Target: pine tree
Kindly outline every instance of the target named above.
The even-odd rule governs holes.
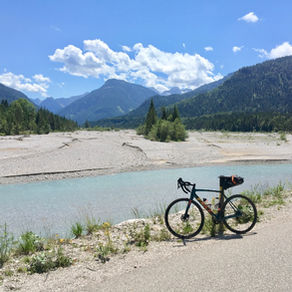
[[[179,119],[180,121],[180,117],[178,109],[176,105],[175,105],[173,109],[172,119],[173,123],[176,119]]]
[[[161,119],[163,120],[167,120],[167,112],[165,107],[162,107],[161,110]]]
[[[151,130],[152,126],[156,123],[157,119],[157,115],[155,109],[153,101],[153,99],[151,99],[151,101],[149,109],[146,117],[145,128],[145,135],[148,135]]]

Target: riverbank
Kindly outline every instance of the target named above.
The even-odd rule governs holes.
[[[282,135],[275,133],[242,133],[220,132],[190,132],[187,141],[163,143],[146,140],[141,136],[136,135],[135,130],[123,130],[106,132],[84,131],[78,131],[71,133],[52,133],[45,135],[11,136],[0,137],[0,184],[19,183],[80,177],[153,169],[176,168],[218,164],[287,162],[292,161],[292,134]]]
[[[97,230],[92,230],[91,234],[75,239],[67,240],[56,238],[47,244],[44,251],[26,255],[14,256],[7,262],[1,270],[1,282],[0,291],[20,290],[21,291],[117,291],[117,286],[119,291],[141,291],[141,287],[146,291],[160,291],[176,283],[183,284],[185,291],[193,291],[194,285],[201,285],[206,282],[190,283],[187,279],[180,281],[183,274],[181,269],[185,270],[204,278],[206,272],[216,274],[216,270],[223,274],[226,270],[237,271],[242,266],[245,274],[244,279],[249,279],[252,275],[249,270],[254,264],[259,263],[266,259],[272,266],[272,270],[267,272],[268,265],[259,265],[256,270],[264,276],[268,275],[270,281],[275,280],[291,288],[290,276],[286,283],[285,274],[289,275],[291,253],[285,251],[290,247],[292,220],[292,191],[282,193],[278,192],[281,188],[270,190],[270,194],[263,195],[263,200],[257,200],[257,206],[259,213],[259,221],[255,226],[253,230],[245,235],[237,235],[227,231],[221,236],[212,237],[202,232],[193,239],[186,241],[186,245],[170,235],[166,229],[161,214],[155,215],[151,218],[130,220],[114,226],[107,223],[100,224]],[[38,269],[48,262],[48,255],[55,249],[63,249],[62,262],[68,257],[72,261],[69,267],[50,270],[40,274],[28,272],[30,268]],[[234,291],[234,287],[227,289],[229,281],[223,281],[220,286],[222,290]],[[240,259],[246,259],[247,265],[239,265]],[[244,283],[238,279],[235,284],[244,287]],[[219,283],[212,278],[211,282],[218,288]],[[165,272],[155,273],[158,267]],[[277,230],[281,230],[281,236],[276,235]],[[203,290],[210,289],[210,283]],[[264,286],[256,286],[258,291]],[[193,256],[192,262],[186,259]],[[264,241],[258,242],[263,235]],[[272,247],[266,247],[271,241]],[[280,269],[284,265],[289,265],[284,269]],[[232,264],[229,259],[235,259]],[[35,264],[38,259],[39,266]],[[156,283],[154,288],[152,280]],[[218,270],[218,265],[223,266]],[[261,285],[266,285],[264,280]],[[275,247],[281,245],[280,249]],[[262,250],[264,254],[260,256]],[[275,267],[276,262],[279,266]]]

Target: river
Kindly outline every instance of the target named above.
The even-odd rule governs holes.
[[[196,182],[198,188],[218,188],[218,176],[237,174],[245,178],[245,184],[230,189],[234,193],[239,193],[257,184],[273,186],[280,181],[287,183],[292,182],[292,164],[259,164],[255,165],[211,166],[200,167],[133,172],[82,178],[22,184],[0,185],[1,214],[0,225],[7,223],[9,231],[17,236],[25,231],[32,231],[42,236],[51,236],[56,233],[62,236],[70,236],[71,225],[77,221],[84,222],[87,216],[96,218],[102,221],[108,220],[114,224],[134,217],[132,209],[136,208],[143,214],[148,214],[159,208],[166,205],[176,198],[184,196],[176,187],[176,182],[179,177],[192,182]],[[208,198],[208,193],[201,196]]]

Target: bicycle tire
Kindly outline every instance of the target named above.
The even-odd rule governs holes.
[[[222,210],[224,215],[223,222],[226,227],[231,231],[237,234],[243,234],[248,232],[255,226],[257,219],[257,211],[256,207],[250,198],[242,195],[237,194],[229,197],[224,203]]]
[[[166,226],[171,233],[175,236],[182,239],[188,239],[193,237],[197,235],[202,230],[204,223],[204,214],[200,205],[196,202],[187,198],[179,198],[170,203],[165,212],[165,222]],[[191,202],[190,208],[186,218],[183,218],[187,205]]]

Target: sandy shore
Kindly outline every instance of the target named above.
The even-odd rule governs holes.
[[[214,164],[271,162],[275,161],[288,162],[292,160],[292,135],[286,135],[286,141],[276,133],[231,133],[209,132],[189,132],[189,137],[186,142],[178,142],[162,143],[146,140],[141,136],[136,135],[134,130],[124,130],[107,132],[79,131],[71,133],[51,133],[47,135],[12,136],[0,137],[0,184],[48,180],[116,173],[128,171],[137,171],[147,169],[154,169],[176,167],[174,168]]]

